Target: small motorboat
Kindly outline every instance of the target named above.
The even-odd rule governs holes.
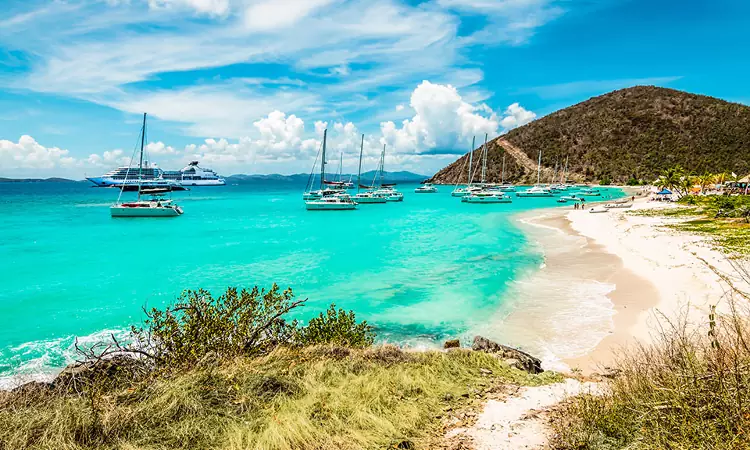
[[[609,211],[610,210],[605,207],[601,206],[596,206],[598,207],[593,207],[589,209],[589,213],[605,213]]]
[[[416,188],[414,192],[417,193],[437,193],[438,191],[437,187],[429,183],[428,183]]]

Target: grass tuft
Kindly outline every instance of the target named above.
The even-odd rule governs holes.
[[[5,395],[0,401],[0,449],[162,449],[166,448],[257,449],[354,449],[383,448],[398,440],[410,440],[423,449],[443,430],[439,416],[449,408],[460,409],[477,401],[475,393],[509,383],[535,385],[561,381],[560,375],[549,372],[534,376],[510,367],[490,354],[460,350],[445,352],[405,352],[391,345],[358,350],[328,345],[299,349],[280,348],[267,355],[256,357],[238,357],[213,366],[200,365],[179,371],[159,374],[150,379],[108,391],[80,395],[50,391],[29,401],[20,401],[15,395]]]

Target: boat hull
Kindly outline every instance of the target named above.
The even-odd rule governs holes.
[[[340,210],[353,210],[357,208],[357,203],[341,203],[319,202],[313,202],[306,202],[306,209],[312,211]]]
[[[516,195],[518,197],[553,197],[553,193],[535,193],[521,192],[517,192]]]
[[[356,203],[361,204],[384,204],[387,202],[386,198],[382,197],[356,197],[356,196],[352,198]]]
[[[492,197],[477,197],[467,196],[462,199],[463,202],[477,204],[487,204],[512,203],[512,199],[508,198]]]
[[[124,217],[176,217],[182,214],[181,208],[177,207],[128,207],[116,205],[110,207],[111,217],[115,217],[119,218]]]

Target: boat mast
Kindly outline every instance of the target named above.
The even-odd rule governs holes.
[[[563,175],[562,184],[567,184],[567,176],[568,164],[568,160],[569,156],[566,156],[565,169],[564,167]]]
[[[481,180],[482,184],[486,183],[485,182],[485,178],[487,161],[487,143],[488,135],[486,132],[485,136],[485,140],[483,148],[483,162]]]
[[[338,177],[338,182],[341,182],[342,178],[343,166],[343,150],[340,154],[340,163]]]
[[[467,187],[471,186],[472,178],[472,177],[473,155],[475,142],[475,135],[472,140],[472,144],[470,153],[468,174],[468,180]]]
[[[320,189],[323,190],[324,188],[325,180],[324,182],[325,176],[326,153],[326,145],[327,129],[325,129],[324,132],[322,149],[321,170],[321,176]]]
[[[359,161],[358,175],[357,182],[357,194],[359,194],[360,190],[361,170],[362,160],[363,150],[364,134],[362,134]]]
[[[541,184],[540,183],[540,173],[541,165],[541,155],[542,153],[540,149],[538,159],[538,178],[537,185]]]
[[[505,162],[505,157],[506,157],[505,153],[503,153],[502,170],[501,184],[504,184]]]
[[[384,176],[384,161],[386,146],[386,144],[384,144],[382,153],[381,154],[380,175],[380,187],[382,188]]]
[[[141,136],[140,156],[139,163],[138,189],[138,200],[140,200],[141,194],[142,175],[143,157],[146,129],[146,121],[147,113],[144,112],[143,118],[143,122]]]

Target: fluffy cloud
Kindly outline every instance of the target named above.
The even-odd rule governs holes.
[[[459,148],[463,150],[472,137],[487,133],[493,136],[498,131],[498,120],[496,114],[486,105],[474,106],[464,101],[456,89],[450,85],[434,84],[424,80],[413,92],[411,96],[410,105],[415,112],[414,117],[403,121],[400,128],[390,121],[381,123],[381,130],[384,141],[401,153],[454,152]]]
[[[76,164],[76,159],[70,156],[68,150],[64,150],[57,147],[46,147],[40,144],[33,138],[27,135],[22,135],[17,143],[7,140],[0,140],[0,166],[4,169],[50,169],[60,167],[68,167]]]
[[[512,103],[505,111],[505,115],[500,122],[500,124],[506,131],[526,124],[532,121],[536,118],[536,114],[532,111],[528,111],[517,103]]]

